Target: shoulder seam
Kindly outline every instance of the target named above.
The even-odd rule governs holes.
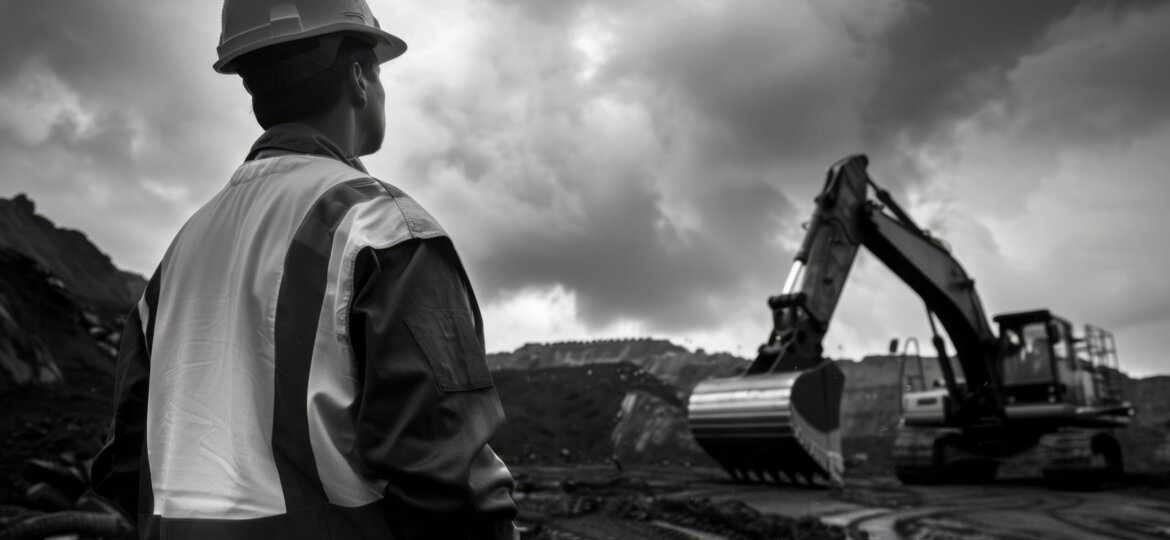
[[[386,184],[373,176],[368,177],[378,184],[386,194],[395,204],[407,225],[407,231],[410,235],[412,239],[417,239],[420,237],[416,232],[416,225],[412,220],[408,213],[403,209],[396,196],[394,195]]]

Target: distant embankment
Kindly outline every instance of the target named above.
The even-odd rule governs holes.
[[[615,454],[623,463],[674,464],[712,464],[693,441],[686,421],[685,402],[694,386],[706,378],[739,375],[750,362],[728,354],[691,351],[664,340],[632,339],[526,345],[512,352],[490,354],[488,359],[509,419],[493,447],[511,462],[600,462]],[[843,449],[853,474],[889,474],[890,456],[899,414],[899,357],[878,354],[859,361],[838,361],[847,378],[842,408]],[[1134,426],[1121,433],[1130,472],[1170,471],[1170,376],[1125,381],[1126,393],[1139,407]],[[1004,471],[1017,474],[1033,474],[1034,458],[1026,455]],[[662,389],[652,393],[644,390],[651,378],[674,389],[678,401],[663,399]],[[934,359],[924,358],[927,382],[939,376]]]

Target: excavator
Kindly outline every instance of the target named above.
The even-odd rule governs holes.
[[[991,482],[1002,460],[1038,447],[1044,478],[1055,485],[1112,482],[1123,473],[1123,459],[1116,431],[1129,425],[1135,409],[1122,395],[1113,334],[1091,325],[1078,335],[1066,320],[1045,309],[995,316],[998,333],[994,332],[973,283],[946,244],[923,229],[867,174],[868,158],[856,154],[832,165],[781,293],[768,299],[774,327],[744,375],[707,380],[697,385],[688,401],[688,421],[696,442],[736,480],[842,483],[844,468],[841,448],[840,407],[844,386],[843,371],[823,355],[822,342],[858,251],[864,246],[923,300],[937,360],[930,377],[920,360],[918,373],[902,379],[913,384],[902,396],[902,413],[894,446],[895,473],[904,483]],[[950,340],[953,357],[939,331],[940,325]]]

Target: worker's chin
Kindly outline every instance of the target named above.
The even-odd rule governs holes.
[[[368,139],[361,147],[358,156],[365,156],[373,154],[380,150],[383,144],[383,137],[379,136],[380,137]]]

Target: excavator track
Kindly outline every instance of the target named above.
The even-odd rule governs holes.
[[[993,482],[997,473],[999,464],[996,459],[964,449],[962,431],[951,428],[940,428],[901,426],[898,432],[894,447],[895,474],[905,484],[915,484],[970,483],[979,484]]]
[[[829,360],[811,369],[782,373],[707,380],[696,387],[688,403],[688,418],[695,440],[735,479],[785,482],[812,485],[819,479],[836,484],[841,484],[843,471],[839,425],[839,411],[844,379],[840,369]]]
[[[1046,482],[1052,487],[1070,489],[1099,489],[1120,481],[1124,473],[1120,448],[1110,432],[1106,430],[1074,428],[1064,428],[1056,432],[1044,435],[1040,438],[1039,447],[1043,465],[1042,473]]]
[[[928,484],[937,483],[940,479],[943,463],[939,441],[941,434],[939,429],[902,427],[898,431],[894,446],[893,459],[895,467],[895,475],[905,484]]]

